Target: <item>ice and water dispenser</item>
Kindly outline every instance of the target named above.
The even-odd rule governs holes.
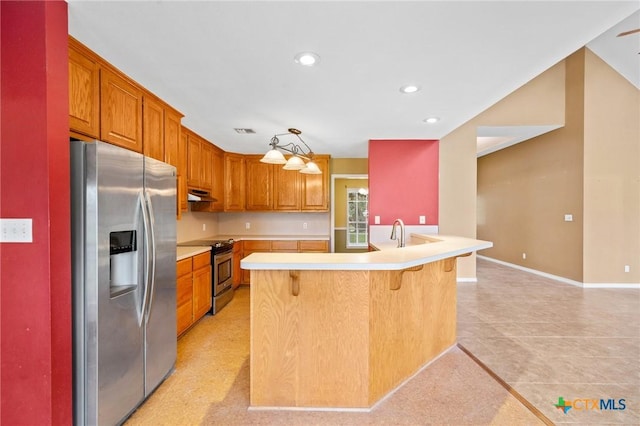
[[[115,297],[136,289],[138,282],[138,259],[136,230],[110,232],[110,287],[111,297]]]

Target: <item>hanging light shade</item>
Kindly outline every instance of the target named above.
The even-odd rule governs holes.
[[[271,164],[285,164],[288,162],[287,161],[284,156],[281,152],[275,149],[270,149],[264,156],[260,161],[261,162]]]
[[[283,167],[283,169],[288,170],[300,170],[304,168],[305,164],[303,160],[298,156],[295,155],[289,158],[289,159]]]
[[[288,128],[287,133],[277,134],[272,137],[269,144],[271,148],[260,161],[264,163],[275,164],[283,164],[285,170],[298,170],[302,173],[311,174],[322,174],[321,170],[312,160],[314,155],[311,149],[301,137],[301,131],[294,128]],[[294,135],[300,144],[292,142],[285,144],[280,143],[279,137],[287,136]],[[287,161],[282,152],[293,154]],[[303,158],[310,161],[305,165]]]
[[[300,170],[300,173],[307,174],[322,174],[321,170],[319,168],[315,162],[311,161],[309,161],[304,168]]]

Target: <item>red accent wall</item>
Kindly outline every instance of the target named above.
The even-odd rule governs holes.
[[[0,243],[0,423],[8,425],[72,424],[71,280],[70,261],[70,230],[68,98],[67,3],[61,0],[32,2],[0,1],[1,112],[0,125],[0,218],[33,218],[33,243]]]
[[[426,215],[426,225],[438,225],[438,212],[439,140],[369,140],[369,223],[374,225],[374,216],[380,216],[380,224],[392,224],[396,218],[402,219],[406,225],[419,225],[419,215]]]

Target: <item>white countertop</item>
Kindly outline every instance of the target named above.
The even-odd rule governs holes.
[[[399,270],[473,252],[494,246],[492,242],[456,236],[412,234],[407,237],[408,246],[401,248],[396,248],[397,243],[393,241],[372,243],[379,251],[360,253],[254,253],[241,260],[242,269],[269,270]]]
[[[177,261],[185,259],[206,252],[211,251],[211,246],[178,246],[177,249]]]

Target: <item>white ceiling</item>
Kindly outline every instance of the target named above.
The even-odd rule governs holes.
[[[69,33],[184,114],[183,124],[227,151],[254,153],[267,151],[269,138],[293,126],[303,131],[302,137],[318,153],[328,153],[336,157],[367,157],[368,139],[439,139],[629,16],[629,20],[620,31],[640,27],[639,1],[370,1],[299,1],[295,2],[255,1],[93,1],[69,0]],[[616,67],[631,69],[624,75],[640,88],[640,33],[622,38],[611,38],[593,45],[594,52]],[[293,62],[295,53],[311,50],[322,57],[316,67],[304,67]],[[398,89],[405,84],[418,84],[421,91],[403,95]],[[433,115],[442,118],[438,124],[428,125],[422,120]],[[252,128],[257,134],[237,134],[233,128]],[[601,52],[617,51],[613,60]]]

